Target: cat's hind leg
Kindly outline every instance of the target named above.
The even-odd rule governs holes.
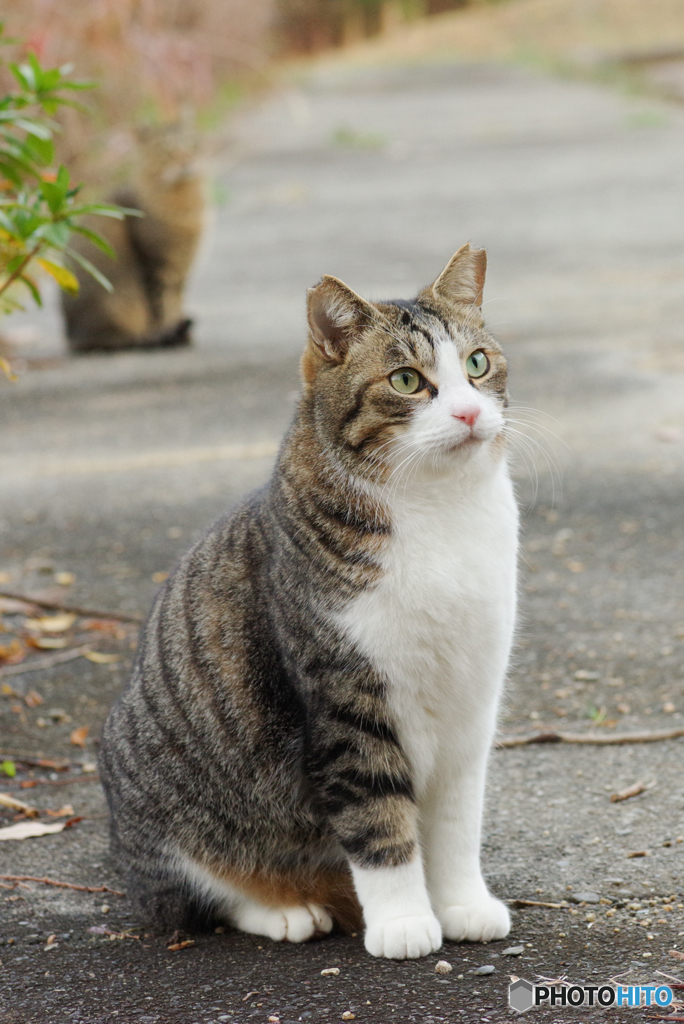
[[[266,906],[247,896],[241,896],[230,912],[230,923],[240,930],[254,934],[266,936],[276,941],[304,942],[318,935],[324,935],[331,931],[333,924],[330,914],[323,908],[314,904],[306,904],[302,906]]]
[[[277,941],[303,942],[331,932],[334,919],[324,907],[304,899],[292,884],[283,883],[272,877],[259,878],[255,875],[241,876],[236,872],[215,872],[185,856],[180,859],[183,873],[195,890],[214,907],[216,916],[242,931],[267,937]]]

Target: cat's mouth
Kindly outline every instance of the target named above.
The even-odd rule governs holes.
[[[455,440],[448,443],[446,449],[447,452],[455,452],[469,450],[484,443],[487,439],[487,438],[476,435],[472,433],[467,436],[459,440]]]

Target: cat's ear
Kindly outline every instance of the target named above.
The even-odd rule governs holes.
[[[453,303],[466,304],[481,306],[487,263],[486,250],[473,248],[467,242],[454,255],[432,286],[432,290],[435,295]]]
[[[341,281],[334,277],[325,275],[317,285],[309,290],[307,296],[307,312],[312,341],[324,357],[335,362],[340,362],[344,359],[352,339],[362,328],[370,325],[376,318],[374,307],[359,296]]]

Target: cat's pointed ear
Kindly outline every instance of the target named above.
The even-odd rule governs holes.
[[[466,304],[481,306],[487,263],[486,250],[473,248],[467,242],[454,255],[432,286],[432,290],[435,295],[453,303]]]
[[[312,341],[324,357],[335,362],[340,362],[344,359],[352,339],[362,328],[368,326],[376,319],[374,307],[359,296],[341,281],[334,277],[325,275],[317,285],[309,290],[307,296],[307,312]]]

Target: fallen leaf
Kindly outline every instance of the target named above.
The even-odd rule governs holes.
[[[115,663],[121,660],[120,656],[116,654],[110,654],[93,651],[84,651],[83,657],[92,662],[98,664],[108,664]]]
[[[13,778],[16,776],[16,766],[13,760],[5,760],[0,763],[0,772],[8,777]]]
[[[25,619],[24,624],[25,628],[41,632],[58,633],[64,632],[71,628],[77,617],[74,613],[60,613],[60,614],[31,619]]]
[[[0,645],[0,662],[10,665],[19,663],[25,658],[28,652],[22,643],[18,639],[14,638],[9,644],[4,645]]]
[[[0,806],[3,806],[13,810],[21,811],[29,817],[36,817],[39,815],[39,811],[35,808],[15,798],[8,794],[0,793]]]
[[[51,934],[47,939],[46,943],[46,947],[49,947],[55,943],[57,938],[56,934]]]
[[[67,822],[54,823],[34,822],[22,822],[8,827],[0,828],[0,841],[13,840],[20,840],[60,832],[67,826]]]
[[[57,650],[65,648],[69,642],[66,637],[26,637],[26,643],[31,647],[43,650]]]
[[[24,700],[25,704],[30,708],[38,706],[44,703],[44,699],[40,693],[33,689],[25,695]]]
[[[641,858],[649,856],[649,853],[646,849],[641,851],[637,851],[629,852],[625,855],[629,859]]]
[[[170,951],[178,951],[193,945],[195,944],[195,940],[183,940],[183,941],[171,944],[166,948]]]
[[[127,634],[125,628],[120,621],[112,619],[86,619],[80,624],[80,628],[91,631],[96,631],[110,634],[119,639],[125,639]]]
[[[12,598],[0,597],[0,613],[12,614],[35,615],[39,610],[37,606],[25,601]],[[10,582],[9,578],[4,580],[2,578],[2,574],[0,574],[0,583],[5,583]]]
[[[60,761],[44,758],[37,758],[33,764],[34,767],[46,768],[58,772],[70,770],[70,762],[67,760]]]
[[[46,810],[47,815],[54,818],[61,817],[66,817],[73,816],[75,812],[71,804],[67,804],[58,810],[54,811],[49,809]]]
[[[610,797],[610,801],[614,803],[623,801],[641,794],[649,788],[644,782],[637,782],[631,786],[612,794]]]
[[[72,717],[64,710],[59,708],[48,710],[47,714],[50,720],[58,724],[68,724],[72,722]]]
[[[75,582],[76,578],[74,573],[67,571],[60,571],[55,574],[55,582],[61,586],[70,586]]]
[[[85,748],[86,738],[89,732],[89,726],[82,726],[73,730],[70,735],[70,743],[75,746]]]

